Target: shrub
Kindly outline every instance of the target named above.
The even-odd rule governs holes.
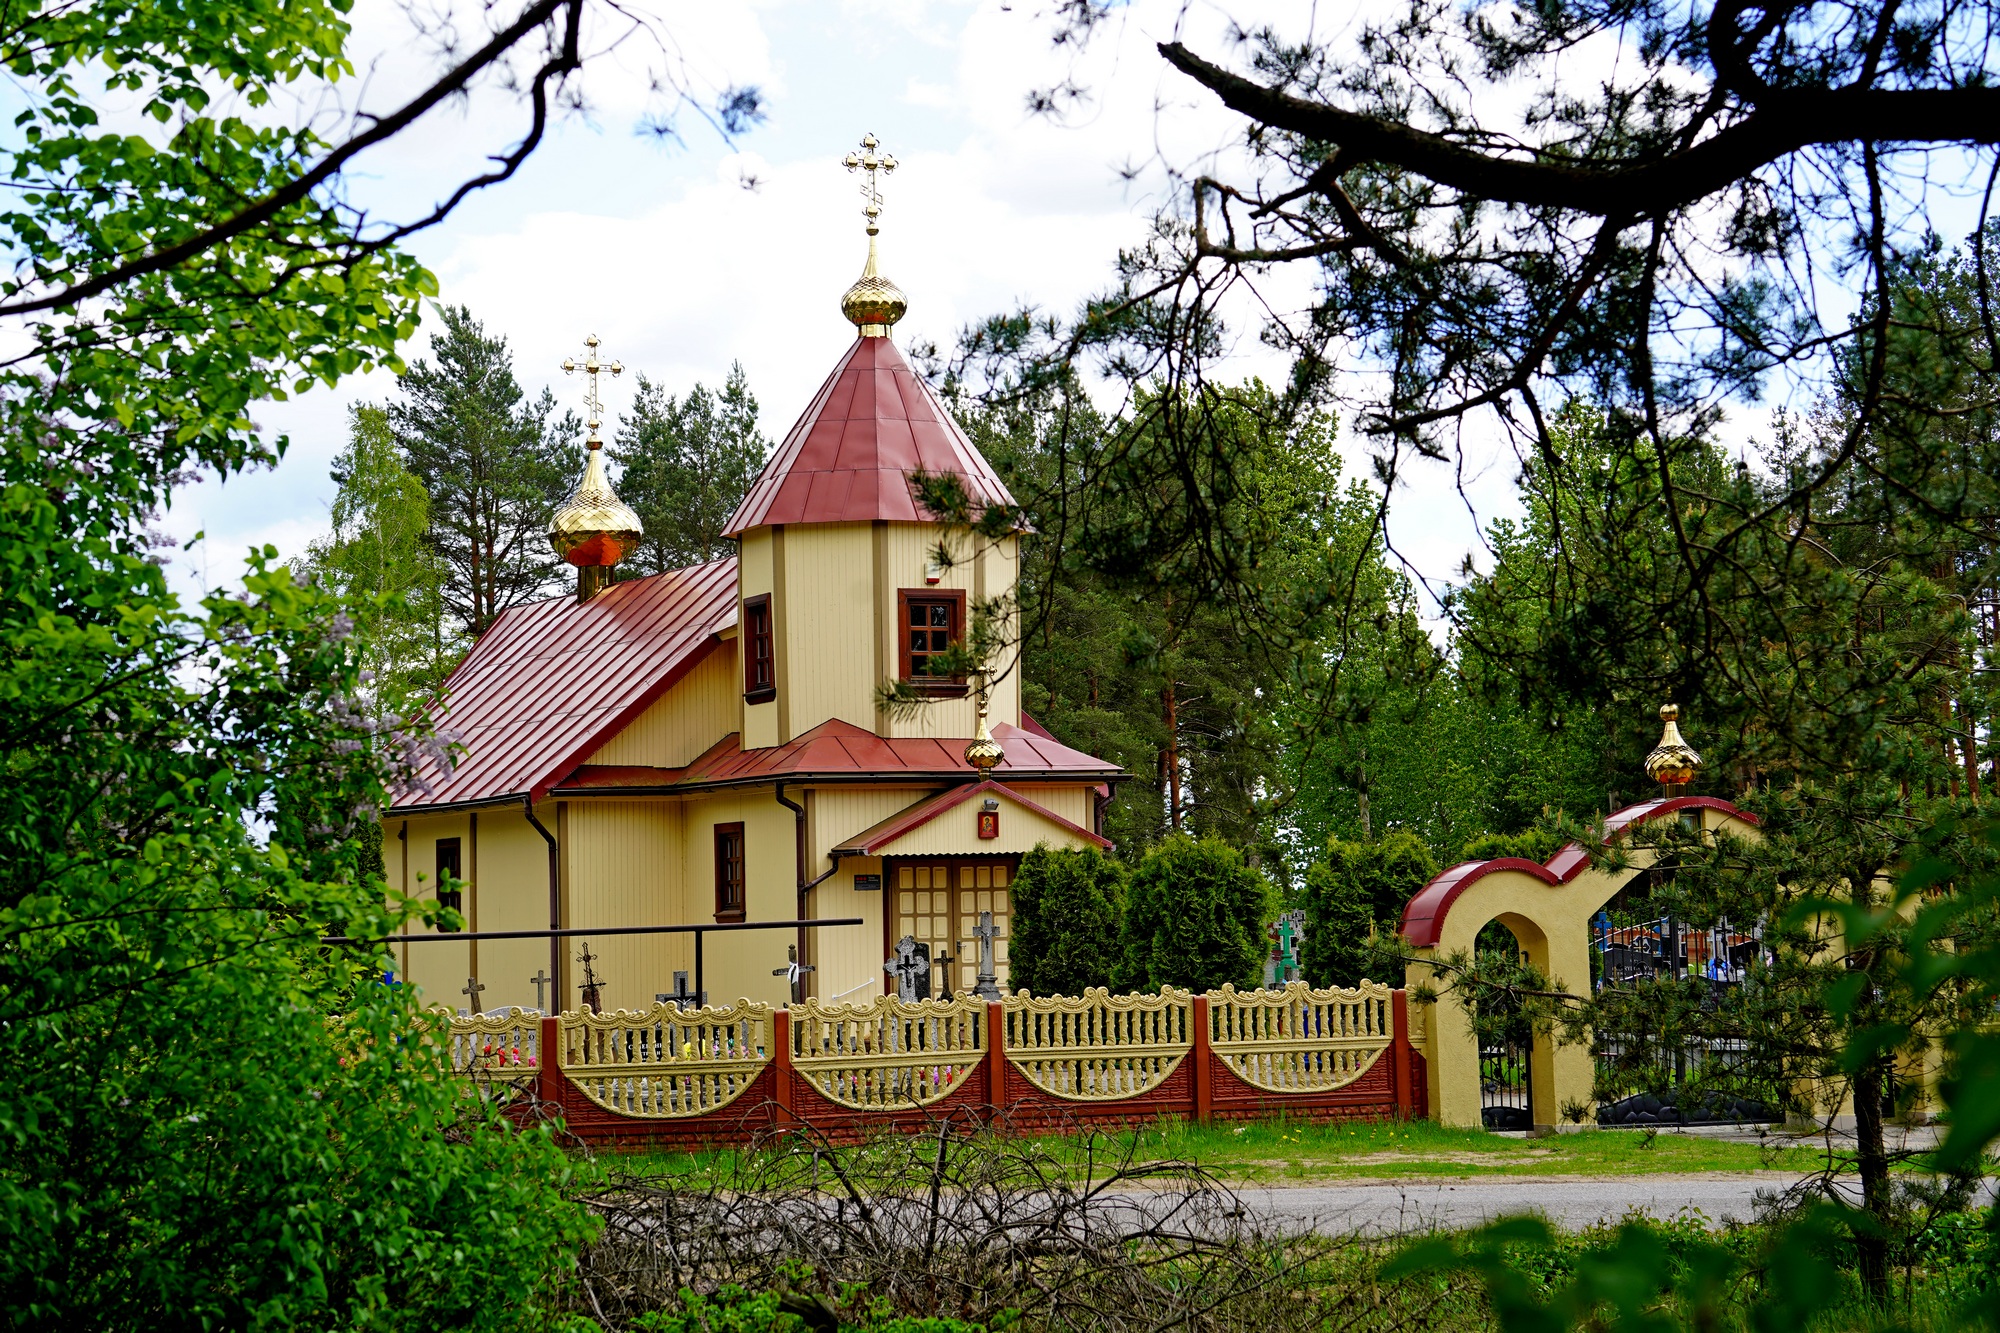
[[[1120,924],[1124,909],[1126,871],[1121,864],[1093,850],[1058,850],[1042,845],[1024,855],[1013,888],[1013,920],[1009,956],[1011,985],[1040,994],[1081,995],[1088,986],[1112,986],[1120,955]]]
[[[1116,985],[1128,989],[1154,989],[1168,984],[1203,992],[1230,982],[1244,987],[1258,985],[1265,948],[1265,924],[1276,909],[1272,893],[1262,875],[1246,865],[1240,851],[1217,839],[1175,835],[1149,849],[1130,878]]]
[[[1352,986],[1364,977],[1370,931],[1391,932],[1398,926],[1405,903],[1437,873],[1438,866],[1424,843],[1409,831],[1392,830],[1376,842],[1330,842],[1327,859],[1308,868],[1301,902],[1307,913],[1306,939],[1300,962],[1305,976],[1314,986]]]
[[[1529,829],[1518,834],[1481,833],[1467,840],[1461,853],[1460,861],[1478,861],[1507,858],[1519,858],[1545,864],[1563,846],[1564,840],[1558,835],[1545,829]]]

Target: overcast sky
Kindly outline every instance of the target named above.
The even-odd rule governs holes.
[[[1154,42],[1177,33],[1199,49],[1228,55],[1221,12],[1172,0],[1137,0],[1081,54],[1056,46],[1040,0],[762,0],[754,4],[660,5],[656,13],[696,88],[755,85],[764,92],[769,119],[731,143],[691,114],[680,117],[678,144],[638,132],[661,51],[648,34],[632,34],[588,70],[589,115],[564,121],[516,178],[479,196],[413,245],[441,282],[441,300],[464,304],[512,345],[517,376],[531,395],[547,384],[572,405],[581,392],[557,367],[593,331],[629,371],[605,393],[611,416],[624,407],[639,371],[679,393],[698,380],[716,384],[739,359],[761,404],[766,434],[781,437],[854,333],[836,306],[866,254],[856,179],[838,164],[864,133],[875,132],[902,165],[885,186],[882,263],[911,299],[897,340],[950,342],[964,324],[1023,301],[1065,312],[1108,280],[1119,246],[1138,241],[1167,188],[1163,161],[1184,169],[1229,159],[1240,122],[1158,58]],[[260,425],[291,438],[287,459],[273,471],[189,488],[166,519],[180,539],[207,534],[176,566],[184,590],[233,581],[245,548],[266,541],[291,556],[325,530],[333,489],[327,470],[344,437],[347,404],[392,393],[389,376],[373,376],[260,410]],[[411,215],[519,133],[518,104],[495,93],[439,114],[363,168],[355,195],[388,214]],[[1462,482],[1485,518],[1508,501],[1511,461],[1463,479],[1439,469],[1418,477],[1395,525],[1399,546],[1434,576],[1450,575],[1475,539],[1459,490]],[[389,107],[431,67],[402,10],[387,0],[363,0],[353,47],[364,76],[353,93],[371,110]],[[1089,96],[1063,123],[1028,114],[1027,94],[1068,79]],[[1246,312],[1232,370],[1275,377],[1284,370],[1258,343]],[[1309,4],[1270,5],[1296,32],[1308,21],[1337,37]],[[1304,302],[1306,273],[1270,286],[1279,301]],[[1254,20],[1254,5],[1233,4],[1231,17]],[[406,354],[424,355],[421,333]]]

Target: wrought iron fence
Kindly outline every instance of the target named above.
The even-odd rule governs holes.
[[[1769,1091],[1746,1087],[1750,1047],[1741,1037],[1713,1037],[1667,1042],[1642,1032],[1597,1031],[1595,1050],[1601,1087],[1598,1122],[1607,1126],[1768,1122],[1780,1118]],[[1669,914],[1646,915],[1605,911],[1593,921],[1591,934],[1596,992],[1672,979],[1703,988],[1703,1008],[1720,1008],[1771,959],[1761,922],[1741,927],[1724,917],[1713,923],[1689,922]],[[1603,1094],[1636,1085],[1643,1089],[1616,1097]]]

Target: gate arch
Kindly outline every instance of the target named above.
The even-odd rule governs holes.
[[[1571,842],[1545,864],[1517,857],[1460,863],[1443,871],[1409,900],[1399,930],[1415,957],[1406,967],[1406,987],[1435,985],[1439,974],[1428,960],[1472,950],[1479,929],[1496,919],[1514,933],[1530,963],[1579,996],[1590,993],[1589,924],[1592,917],[1657,858],[1651,848],[1634,848],[1627,868],[1617,871],[1592,868],[1585,848]],[[1431,1114],[1443,1124],[1468,1128],[1481,1126],[1479,1057],[1469,1015],[1455,994],[1445,990],[1434,1004],[1417,1007],[1410,1018],[1424,1033]],[[1593,1106],[1594,1064],[1589,1044],[1558,1044],[1550,1034],[1536,1034],[1530,1070],[1531,1096],[1539,1128],[1552,1128],[1566,1103]],[[1706,835],[1725,831],[1745,839],[1758,837],[1756,817],[1719,798],[1678,796],[1629,805],[1606,820],[1605,843],[1610,844],[1638,825],[1663,818],[1698,820]]]

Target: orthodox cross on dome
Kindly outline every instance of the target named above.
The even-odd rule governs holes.
[[[860,191],[863,200],[868,235],[875,235],[879,229],[878,219],[882,211],[883,197],[880,193],[877,172],[885,176],[893,173],[899,164],[890,154],[876,152],[880,145],[874,134],[868,133],[860,141],[860,153],[849,153],[842,161],[851,172],[865,172]]]
[[[597,353],[601,340],[593,333],[585,338],[586,353],[582,362],[567,357],[560,365],[567,375],[582,370],[588,377],[584,400],[588,415],[587,423],[589,432],[586,446],[594,449],[602,446],[599,434],[602,412],[598,375],[604,371],[615,377],[623,373],[622,363],[615,361],[605,362],[600,360]]]

